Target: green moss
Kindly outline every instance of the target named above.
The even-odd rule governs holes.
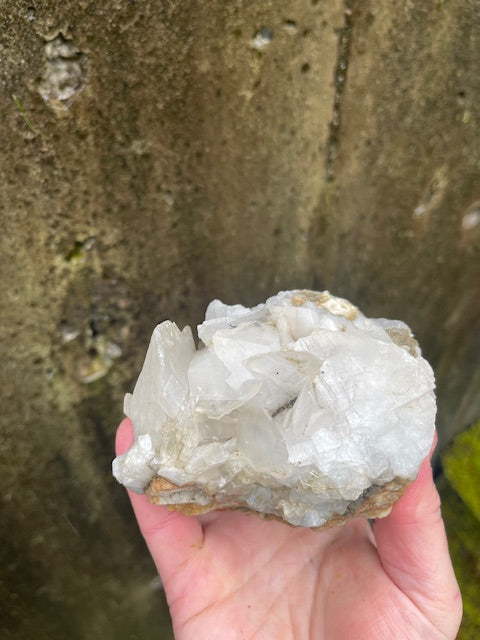
[[[451,555],[462,593],[464,606],[464,617],[458,640],[473,640],[480,637],[480,594],[478,586],[480,582],[480,422],[458,436],[443,455],[442,459],[445,475],[438,484],[442,500],[442,510],[448,536]]]
[[[458,436],[452,445],[443,456],[442,460],[445,474],[450,483],[477,519],[480,521],[480,421],[478,423]]]
[[[38,132],[34,129],[32,124],[23,106],[18,97],[14,94],[12,94],[12,98],[25,123],[30,130],[35,134]]]
[[[447,532],[451,556],[463,598],[464,614],[460,631],[457,640],[477,640],[480,636],[480,592],[478,586],[480,582],[480,524],[446,479],[442,478],[437,484],[442,500],[442,512]]]
[[[69,251],[65,257],[65,260],[70,263],[77,263],[84,262],[86,258],[85,243],[84,241],[75,241],[73,247]]]

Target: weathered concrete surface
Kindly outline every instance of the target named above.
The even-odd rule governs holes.
[[[2,523],[0,546],[5,568],[1,596],[7,616],[0,626],[6,637],[64,638],[103,638],[158,637],[161,614],[155,611],[159,596],[149,584],[155,574],[135,531],[122,491],[110,479],[113,433],[121,414],[122,398],[139,369],[153,324],[167,317],[195,324],[212,297],[252,304],[285,287],[318,287],[349,297],[368,314],[403,318],[413,327],[438,375],[441,443],[480,413],[479,335],[480,279],[480,15],[476,2],[460,0],[403,3],[401,9],[385,1],[204,2],[3,0],[0,7],[1,273],[2,425],[1,429]],[[252,42],[259,31],[267,35],[262,49]]]
[[[315,256],[315,286],[327,286],[359,302],[372,314],[403,318],[415,331],[436,372],[438,384],[440,446],[480,414],[479,375],[480,336],[479,327],[480,287],[480,112],[479,108],[480,78],[473,70],[480,62],[480,15],[477,2],[454,2],[411,2],[393,13],[388,3],[360,2],[352,17],[351,45],[347,81],[341,107],[340,137],[333,185],[323,191],[323,201],[316,219],[318,233],[311,246]]]

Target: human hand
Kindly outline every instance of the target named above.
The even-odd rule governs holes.
[[[176,640],[191,640],[448,640],[456,637],[462,614],[461,597],[451,563],[440,508],[440,500],[433,481],[429,459],[422,464],[418,477],[396,504],[388,517],[376,521],[372,529],[365,519],[354,519],[341,527],[318,531],[294,527],[238,512],[214,512],[198,517],[189,517],[149,503],[145,495],[129,494],[139,525],[164,584]],[[133,440],[131,421],[125,418],[117,432],[117,455],[127,450]]]

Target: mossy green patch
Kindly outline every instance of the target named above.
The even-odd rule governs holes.
[[[445,474],[451,485],[457,492],[464,502],[470,509],[476,518],[480,521],[480,421],[474,426],[460,434],[454,441],[453,444],[442,457],[443,466]]]
[[[455,571],[463,597],[464,615],[457,640],[477,640],[480,636],[480,523],[461,499],[446,479],[442,478],[437,484],[442,500],[442,512],[447,532],[450,551]]]

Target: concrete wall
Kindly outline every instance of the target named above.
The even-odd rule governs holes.
[[[283,288],[326,288],[355,302],[367,315],[397,317],[411,324],[438,376],[440,445],[479,415],[480,199],[480,11],[470,0],[412,0],[398,5],[384,0],[171,1],[140,0],[2,0],[0,11],[0,208],[3,232],[0,239],[2,425],[0,435],[2,587],[6,637],[128,639],[157,637],[166,619],[152,566],[138,536],[122,491],[109,476],[114,432],[121,415],[123,394],[133,386],[154,324],[166,318],[195,325],[212,297],[251,305]]]

